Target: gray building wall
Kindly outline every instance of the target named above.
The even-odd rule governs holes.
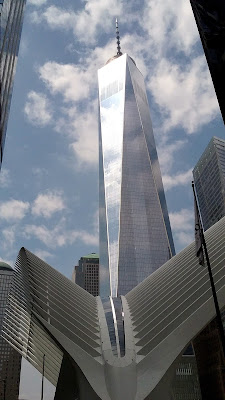
[[[89,254],[89,255],[81,257],[79,261],[79,265],[74,267],[74,270],[72,276],[72,281],[77,284],[81,287],[86,290],[94,296],[98,296],[99,294],[99,258],[98,254],[94,253]]]

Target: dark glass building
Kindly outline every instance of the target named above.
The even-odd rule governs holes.
[[[1,261],[0,264],[0,400],[17,400],[19,392],[20,373],[21,365],[21,355],[15,350],[2,338],[1,333],[4,311],[5,311],[8,295],[11,285],[13,278],[13,269],[7,264]]]
[[[224,0],[190,0],[199,32],[209,68],[211,75],[218,100],[223,119],[225,123],[225,78],[224,80],[225,72],[225,4]]]
[[[98,296],[99,294],[99,258],[98,254],[94,253],[92,253],[85,256],[81,257],[79,261],[79,265],[74,267],[74,269],[72,277],[72,281],[77,284],[90,293],[94,296]]]
[[[137,285],[175,254],[173,241],[165,197],[152,127],[149,108],[144,79],[132,58],[127,54],[120,53],[110,59],[103,68],[98,71],[99,87],[100,131],[100,248],[100,293],[103,298],[109,295],[115,297],[125,294]]]
[[[225,140],[215,137],[213,137],[193,170],[193,175],[204,229],[206,230],[222,218],[225,214]],[[204,400],[209,400],[213,398],[220,400],[225,400],[225,362],[223,358],[223,354],[219,331],[218,330],[216,320],[213,320],[193,341],[197,362],[202,395]],[[225,328],[225,312],[222,316],[224,326]]]
[[[0,0],[0,167],[1,169],[6,132],[9,110],[12,93],[13,83],[14,77],[21,34],[24,11],[26,0]]]
[[[197,368],[196,359],[193,353],[192,346],[189,346],[185,352],[177,366],[174,379],[172,383],[171,396],[171,400],[202,400],[200,387],[199,384],[198,373]]]
[[[194,168],[193,173],[194,180],[199,203],[204,230],[206,230],[225,215],[225,140],[215,137],[213,137]]]

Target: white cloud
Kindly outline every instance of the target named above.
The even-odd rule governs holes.
[[[0,172],[0,186],[1,188],[6,187],[8,187],[10,184],[11,183],[9,170],[5,169],[2,168]]]
[[[36,11],[36,10],[32,12],[31,12],[29,16],[30,17],[30,21],[36,24],[38,24],[42,22],[43,18],[42,17],[42,13],[41,15],[40,11]]]
[[[73,231],[73,235],[72,236],[74,237],[74,241],[78,239],[79,240],[85,244],[91,246],[98,246],[99,244],[99,238],[98,234],[92,234],[86,231],[78,231],[80,232]]]
[[[47,193],[43,193],[38,195],[34,202],[32,206],[32,214],[36,216],[42,216],[46,218],[50,218],[55,212],[61,211],[65,209],[65,205],[62,193],[60,192],[54,192],[48,191]]]
[[[192,209],[181,209],[180,211],[171,213],[169,214],[171,225],[172,230],[174,235],[177,242],[181,248],[185,247],[194,241],[194,210]]]
[[[173,142],[168,144],[167,142],[159,146],[157,150],[158,150],[158,154],[159,158],[160,168],[163,174],[166,174],[172,167],[176,157],[177,153],[184,147],[187,142],[186,140],[178,140],[177,141],[173,141]]]
[[[54,6],[50,6],[43,12],[42,17],[48,24],[50,28],[54,29],[58,28],[59,29],[65,29],[63,30],[73,29],[76,23],[76,16],[75,12],[71,9],[66,9],[68,10],[58,7]]]
[[[51,6],[47,8],[39,15],[33,13],[32,18],[33,22],[39,23],[43,21],[48,24],[51,29],[72,30],[77,39],[88,44],[95,42],[97,34],[102,31],[102,27],[108,33],[112,28],[112,24],[115,19],[115,17],[121,14],[122,6],[119,0],[86,0],[83,9],[76,12],[68,8],[67,9],[54,6]]]
[[[35,6],[41,6],[47,3],[48,0],[28,0],[28,3]]]
[[[189,245],[189,244],[193,242],[194,238],[194,236],[193,232],[190,232],[180,231],[176,233],[175,234],[176,240],[179,242],[180,246],[184,247],[184,248]]]
[[[97,33],[97,30],[103,27],[106,32],[110,31],[112,27],[112,22],[115,21],[115,17],[122,14],[122,3],[118,0],[90,0],[86,2],[85,7],[78,15],[76,26],[74,30],[75,34],[78,33],[80,40],[88,42],[93,40]]]
[[[145,0],[145,5],[143,11],[143,21],[142,23],[150,38],[150,47],[153,57],[160,57],[162,53],[165,54],[171,47],[175,47],[179,51],[188,54],[199,38],[197,28],[193,16],[190,4],[185,0],[167,0]]]
[[[39,179],[41,179],[43,177],[48,175],[48,170],[46,168],[38,167],[33,167],[32,169],[32,173]]]
[[[83,8],[76,12],[70,8],[61,8],[53,5],[48,7],[40,13],[35,12],[31,14],[34,23],[46,22],[51,29],[72,30],[75,36],[79,41],[84,42],[89,45],[95,43],[98,35],[104,30],[105,33],[113,32],[113,26],[115,23],[115,17],[121,16],[119,21],[128,23],[133,28],[134,24],[139,23],[146,34],[144,44],[148,39],[148,48],[152,50],[151,55],[153,58],[158,54],[164,53],[169,48],[174,47],[179,51],[189,53],[199,37],[190,4],[185,0],[180,0],[178,4],[176,0],[146,0],[139,5],[139,14],[131,12],[132,3],[121,2],[118,0],[86,0]],[[36,2],[45,0],[30,0]],[[122,35],[123,39],[125,35]]]
[[[168,131],[176,127],[181,127],[189,134],[193,133],[209,122],[214,119],[219,112],[218,103],[213,87],[212,82],[204,56],[199,56],[192,60],[190,64],[184,65],[173,63],[166,59],[162,59],[158,62],[154,72],[151,76],[148,86],[164,117],[163,130]]]
[[[163,175],[162,177],[165,191],[166,190],[168,190],[174,187],[182,185],[182,186],[187,185],[191,185],[191,182],[193,178],[192,172],[192,168],[187,171],[173,175]]]
[[[61,219],[57,225],[52,229],[50,229],[44,225],[35,225],[33,224],[24,226],[24,231],[23,233],[25,237],[29,239],[29,238],[34,237],[39,240],[43,243],[49,248],[53,249],[58,247],[62,247],[70,245],[76,242],[76,241],[80,241],[88,245],[98,245],[98,235],[87,232],[82,230],[80,231],[72,230],[68,230],[65,225],[65,220]]]
[[[195,211],[188,209],[182,209],[178,212],[176,212],[170,213],[170,220],[172,229],[176,231],[184,230],[188,230],[193,229],[193,236],[194,234],[194,216],[193,212]]]
[[[34,125],[40,126],[44,126],[50,123],[52,119],[52,111],[50,103],[48,99],[45,94],[33,91],[30,91],[27,96],[27,100],[25,104],[24,111],[25,114],[30,123]]]
[[[45,250],[41,249],[38,249],[34,251],[34,254],[40,258],[40,259],[45,260],[50,258],[54,258],[54,255],[51,253]]]
[[[14,225],[3,229],[2,232],[3,240],[4,238],[3,244],[3,248],[7,250],[10,248],[8,247],[12,247],[15,241],[16,231],[16,226]]]
[[[97,69],[103,67],[107,60],[116,53],[115,41],[111,41],[104,47],[97,47],[93,50],[89,50],[88,52],[83,51],[83,58],[80,59],[78,64],[65,64],[52,61],[47,62],[38,68],[38,73],[40,78],[45,84],[51,94],[60,94],[62,97],[64,102],[72,102],[74,107],[76,102],[80,102],[82,99],[88,101],[89,105],[93,102],[93,98],[97,100]],[[127,34],[126,41],[132,48],[132,37]],[[140,48],[137,45],[136,48]]]
[[[39,72],[40,78],[44,81],[50,92],[54,94],[59,93],[63,96],[64,101],[79,101],[82,99],[87,97],[89,93],[89,84],[86,71],[82,67],[78,67],[72,64],[60,64],[56,62],[48,62],[39,68]]]
[[[97,108],[94,101],[90,109],[86,108],[85,112],[84,110],[79,112],[75,107],[67,107],[62,109],[63,114],[56,122],[55,129],[58,133],[63,134],[68,136],[69,144],[69,148],[71,152],[76,158],[76,167],[88,168],[92,167],[97,164],[98,160],[98,127]],[[73,162],[74,165],[74,159]]]
[[[15,220],[20,220],[24,218],[30,207],[29,203],[13,199],[10,200],[5,202],[0,203],[0,218],[8,221]]]
[[[79,165],[88,166],[93,164],[97,164],[98,160],[98,123],[96,115],[93,111],[85,114],[80,114],[73,122],[75,140],[70,145],[78,161]]]
[[[106,33],[113,32],[113,24],[115,24],[115,17],[120,16],[120,22],[128,22],[133,28],[134,22],[139,23],[147,34],[146,38],[149,42],[148,48],[152,49],[152,58],[158,53],[164,52],[170,47],[175,47],[180,51],[188,53],[195,44],[198,39],[198,33],[191,8],[190,4],[184,0],[180,0],[178,5],[177,0],[146,0],[140,4],[139,11],[139,15],[132,13],[129,8],[133,4],[128,4],[115,0],[86,0],[83,9],[76,12],[72,9],[68,8],[62,8],[55,6],[49,6],[41,13],[32,13],[33,21],[37,23],[44,22],[48,24],[51,29],[72,30],[76,38],[80,41],[89,44],[94,44],[98,35],[104,30]],[[122,35],[124,45],[124,35]],[[41,0],[32,0],[35,1],[43,1]],[[132,43],[135,44],[135,39]]]

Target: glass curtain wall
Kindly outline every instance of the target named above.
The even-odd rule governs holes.
[[[110,294],[114,297],[125,294],[158,268],[174,254],[174,248],[157,155],[152,129],[149,109],[143,77],[133,61],[128,55],[125,54],[115,59],[99,70],[100,133],[100,294],[104,296]]]
[[[10,104],[12,92],[13,82],[15,71],[17,58],[22,26],[24,11],[26,0],[0,0],[0,168],[1,168],[6,132]]]

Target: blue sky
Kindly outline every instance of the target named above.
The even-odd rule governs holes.
[[[81,256],[98,250],[98,212],[97,71],[116,51],[115,28],[115,16],[119,19],[122,51],[128,53],[135,61],[145,78],[155,135],[175,244],[177,253],[193,240],[193,202],[191,184],[193,167],[213,135],[224,138],[224,127],[210,76],[190,5],[188,0],[143,0],[137,5],[136,1],[100,0],[76,1],[30,0],[27,4],[19,54],[2,168],[0,175],[1,191],[0,205],[1,235],[0,258],[13,264],[21,246],[25,246],[70,278],[73,267]],[[46,400],[51,400],[51,395],[46,395]],[[32,400],[36,400],[34,390]]]

